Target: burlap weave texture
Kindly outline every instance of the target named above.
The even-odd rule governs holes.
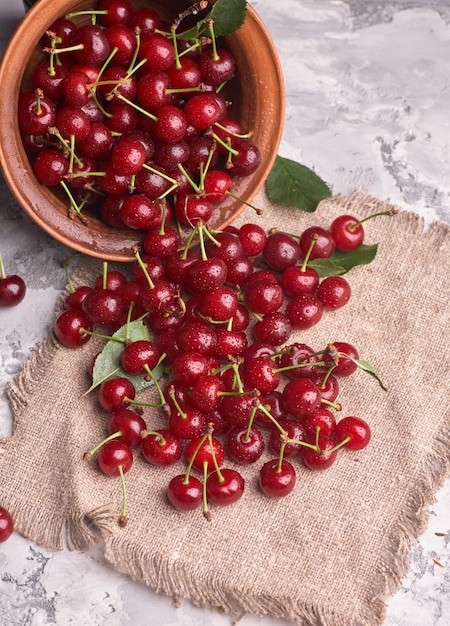
[[[449,470],[449,407],[446,396],[450,383],[450,366],[446,355],[449,342],[450,304],[448,294],[450,228],[434,223],[425,233],[420,217],[402,210],[396,217],[375,219],[366,226],[367,243],[380,243],[374,263],[351,270],[352,299],[344,309],[326,314],[316,328],[294,335],[318,351],[333,341],[348,341],[358,348],[361,358],[369,360],[388,389],[384,393],[375,380],[362,371],[341,382],[342,415],[358,415],[370,422],[373,438],[368,448],[358,453],[342,452],[330,470],[314,473],[299,465],[297,487],[287,499],[269,500],[257,489],[257,468],[240,467],[247,483],[244,498],[232,507],[211,509],[212,521],[207,523],[199,513],[180,513],[165,502],[165,488],[175,469],[152,468],[137,454],[133,469],[127,474],[129,523],[123,530],[116,523],[121,498],[119,481],[102,475],[94,463],[82,461],[83,453],[104,437],[108,416],[97,405],[95,394],[83,396],[88,386],[86,367],[96,349],[95,340],[75,352],[61,347],[52,336],[33,354],[8,390],[15,419],[14,436],[3,442],[4,452],[0,459],[0,488],[3,503],[13,512],[19,532],[47,547],[81,549],[103,539],[107,559],[119,570],[176,599],[189,598],[200,606],[215,607],[236,616],[248,612],[286,618],[303,625],[350,626],[375,626],[383,622],[386,595],[397,588],[408,567],[409,549],[426,525],[430,503]],[[383,202],[356,192],[349,197],[337,196],[322,203],[315,214],[308,215],[270,204],[262,192],[254,202],[265,209],[261,219],[247,212],[236,223],[259,220],[262,225],[297,233],[313,223],[327,226],[334,217],[343,212],[361,216],[388,208]],[[150,427],[164,424],[164,417],[149,410],[143,414]],[[142,394],[143,401],[152,397],[151,390]]]

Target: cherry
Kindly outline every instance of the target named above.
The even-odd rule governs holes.
[[[303,460],[306,466],[315,471],[322,471],[329,468],[336,461],[337,452],[335,449],[335,443],[332,438],[320,432],[318,437],[314,436],[309,439],[310,443],[317,443],[319,450],[317,451],[312,448],[304,447],[303,452]]]
[[[282,272],[288,267],[296,264],[300,257],[299,247],[294,238],[287,234],[282,232],[274,232],[268,236],[262,253],[263,258],[272,269]]]
[[[299,247],[302,257],[305,258],[309,254],[309,259],[325,258],[329,258],[333,253],[335,249],[335,242],[330,232],[319,226],[313,226],[304,230],[299,239]],[[314,245],[311,251],[309,252],[312,240],[314,241]]]
[[[230,457],[238,463],[250,464],[255,462],[260,458],[264,451],[265,447],[265,440],[261,433],[257,428],[253,427],[249,429],[246,427],[235,426],[228,432],[225,446]]]
[[[223,446],[220,440],[213,436],[202,435],[193,439],[186,445],[186,460],[192,463],[192,467],[199,472],[204,473],[205,464],[207,471],[211,471],[223,464],[225,458],[225,454]]]
[[[106,270],[95,279],[93,287],[95,289],[107,289],[119,293],[119,290],[128,284],[128,280],[124,273],[119,270],[104,269]]]
[[[64,300],[64,309],[73,309],[82,310],[82,303],[87,294],[92,290],[92,287],[85,285],[81,285],[69,294]]]
[[[57,110],[55,118],[55,124],[61,135],[65,138],[69,138],[73,136],[76,142],[86,139],[90,130],[90,120],[84,111],[78,107],[66,105]]]
[[[220,405],[221,392],[225,391],[225,385],[223,381],[216,376],[210,374],[206,374],[195,380],[191,389],[190,395],[192,403],[201,411],[208,412],[215,410]]]
[[[182,90],[187,90],[198,87],[202,80],[201,74],[197,62],[191,58],[183,55],[179,60],[178,64],[174,64],[165,71],[169,77],[173,89]]]
[[[254,173],[260,165],[262,157],[259,149],[256,143],[247,139],[242,139],[234,144],[234,150],[237,151],[237,155],[233,154],[231,158],[231,168],[234,176],[248,176]]]
[[[226,321],[232,318],[236,312],[238,304],[238,298],[235,290],[230,287],[222,285],[214,290],[202,295],[199,302],[198,311],[202,317],[215,321],[215,322]]]
[[[282,369],[284,374],[290,378],[311,378],[317,374],[317,363],[320,362],[320,356],[315,354],[312,348],[305,343],[295,342],[285,348],[278,360],[279,368]]]
[[[292,328],[304,330],[310,328],[315,325],[321,320],[323,313],[323,305],[316,295],[308,293],[304,293],[296,296],[288,302],[285,309],[285,313],[291,323]]]
[[[165,71],[171,67],[175,59],[175,54],[172,41],[163,35],[158,33],[153,32],[142,35],[138,55],[140,59],[146,59],[146,68],[157,71]]]
[[[248,345],[247,337],[244,331],[232,330],[234,329],[229,330],[225,328],[220,328],[215,332],[216,338],[215,356],[222,360],[229,360],[232,358],[236,358],[242,355],[246,349]]]
[[[114,377],[103,382],[99,387],[98,398],[100,404],[105,410],[114,412],[127,406],[130,400],[135,400],[136,390],[132,382],[128,379],[124,377]]]
[[[0,507],[0,542],[4,542],[10,537],[13,532],[14,528],[14,524],[13,519],[11,515],[7,509],[1,506]]]
[[[231,265],[228,265],[227,274],[227,283],[234,286],[242,286],[247,284],[251,278],[254,270],[253,261],[248,257],[244,256]]]
[[[116,51],[114,55],[114,63],[125,66],[128,66],[132,60],[136,49],[136,37],[132,30],[124,24],[113,24],[105,30],[106,39],[108,40],[111,50],[115,49]]]
[[[296,378],[287,383],[282,392],[282,405],[284,410],[296,418],[300,419],[307,415],[313,414],[320,405],[321,401],[320,389],[308,378]]]
[[[250,388],[257,389],[260,393],[265,394],[276,390],[280,382],[280,375],[276,372],[273,360],[267,356],[261,356],[253,359],[245,365],[244,374],[244,378],[246,385]]]
[[[114,412],[111,416],[108,423],[108,432],[110,436],[119,434],[119,438],[132,448],[138,447],[142,443],[141,433],[147,428],[144,419],[138,414],[136,412],[126,408],[121,408]]]
[[[119,174],[127,176],[135,174],[139,171],[146,160],[146,151],[141,142],[136,139],[128,138],[118,140],[111,152],[111,164],[115,171]]]
[[[44,61],[38,65],[32,73],[31,80],[33,89],[41,89],[46,95],[50,99],[55,102],[62,98],[64,94],[64,89],[65,81],[68,71],[68,66],[62,63],[50,65],[48,61]]]
[[[120,526],[125,526],[127,522],[126,509],[126,492],[124,478],[124,474],[129,471],[133,463],[133,455],[130,447],[120,440],[113,440],[108,442],[100,448],[97,459],[100,469],[106,474],[110,476],[120,476],[122,485],[123,498],[121,514],[119,520]]]
[[[184,107],[184,111],[188,123],[198,130],[205,130],[211,127],[216,122],[220,120],[222,116],[222,109],[214,95],[208,92],[193,95],[186,103]]]
[[[255,313],[264,314],[270,313],[278,310],[283,305],[284,296],[282,288],[280,284],[269,279],[262,278],[250,281],[247,285],[245,293],[245,302],[248,308]]]
[[[104,31],[100,26],[93,24],[85,24],[77,27],[70,39],[70,44],[74,57],[78,63],[94,66],[101,66],[108,56],[111,49],[110,45]],[[58,51],[58,49],[53,50]]]
[[[46,45],[50,46],[53,37],[56,41],[58,38],[63,46],[68,46],[72,35],[77,27],[74,21],[66,17],[62,17],[55,20],[50,26],[46,32],[44,36],[44,41]]]
[[[153,71],[148,70],[138,81],[137,90],[137,101],[139,105],[151,113],[156,112],[160,107],[171,103],[172,97],[168,91],[171,85],[169,76],[165,72]]]
[[[165,258],[177,251],[180,244],[180,237],[178,231],[172,227],[166,226],[163,230],[159,227],[154,227],[148,230],[143,240],[143,247],[145,252],[150,255],[161,258]]]
[[[183,224],[194,227],[199,223],[207,223],[213,214],[213,205],[207,198],[189,193],[183,193],[178,195],[175,204],[175,213],[179,221]]]
[[[278,426],[273,425],[271,431],[269,442],[270,449],[275,454],[279,456],[283,442],[287,438],[295,441],[292,442],[287,442],[284,447],[283,452],[284,458],[292,458],[300,454],[301,451],[304,446],[296,442],[306,441],[307,437],[307,433],[304,425],[295,419],[283,418],[285,419],[278,419]],[[280,432],[280,427],[284,432]]]
[[[264,494],[270,497],[284,497],[290,494],[294,489],[296,482],[296,473],[294,467],[289,461],[283,460],[280,463],[279,459],[273,459],[268,461],[260,468],[259,477],[259,484]]]
[[[239,234],[238,234],[244,253],[248,256],[255,256],[259,254],[263,251],[267,238],[266,233],[262,227],[257,224],[248,223],[242,225],[239,230]]]
[[[321,301],[324,308],[330,310],[336,310],[346,305],[351,296],[351,288],[349,282],[341,276],[331,276],[323,279],[317,290],[317,298]]]
[[[336,419],[333,413],[328,409],[320,405],[312,414],[305,416],[302,420],[302,424],[310,441],[315,436],[317,428],[320,428],[320,434],[330,437],[334,434],[336,425]]]
[[[214,504],[220,506],[226,506],[236,503],[242,496],[244,491],[245,483],[244,479],[240,473],[233,469],[229,468],[224,468],[213,472],[207,477],[206,484],[206,495],[208,500]]]
[[[72,348],[77,348],[82,346],[90,340],[91,334],[80,332],[84,330],[92,333],[93,327],[92,322],[83,311],[74,309],[65,310],[58,315],[54,323],[54,332],[56,337],[65,347]]]
[[[6,275],[3,260],[0,253],[0,307],[9,307],[18,305],[24,298],[26,293],[26,285],[24,280],[19,275],[15,274]]]
[[[158,363],[161,354],[155,344],[147,340],[135,340],[125,346],[122,351],[120,357],[120,361],[121,365],[126,372],[135,375],[143,374],[149,370],[153,370]]]
[[[243,427],[247,427],[252,415],[254,402],[254,398],[253,394],[244,393],[236,395],[223,396],[219,407],[219,411],[221,415],[230,425]]]
[[[300,294],[307,293],[313,294],[319,285],[320,280],[317,272],[315,269],[308,266],[305,267],[297,265],[290,265],[282,272],[281,282],[286,295],[293,297]]]
[[[216,234],[214,241],[208,241],[205,247],[208,258],[214,258],[221,259],[225,262],[227,266],[232,266],[243,257],[243,250],[242,245],[239,239],[236,235],[226,231]]]
[[[99,18],[103,25],[110,27],[115,24],[125,24],[130,21],[133,11],[131,3],[127,0],[99,0],[98,9],[100,11]],[[106,32],[111,29],[109,27]]]
[[[341,446],[351,450],[360,450],[364,448],[369,444],[371,437],[371,431],[370,427],[366,421],[360,418],[352,416],[349,416],[342,419],[337,423],[334,434],[338,442]]]
[[[358,366],[356,362],[359,358],[359,353],[355,346],[347,342],[340,341],[329,345],[329,346],[325,353],[325,360],[329,359],[331,365],[335,365],[333,368],[333,375],[338,376],[348,376],[352,374],[357,370]],[[337,354],[338,359],[337,366],[335,363],[334,359]]]
[[[264,314],[263,318],[255,323],[252,330],[254,338],[258,341],[267,343],[273,346],[279,346],[285,343],[291,335],[292,325],[287,315],[279,311]]]
[[[174,464],[181,458],[183,451],[183,446],[180,439],[173,434],[169,429],[161,429],[156,431],[146,431],[143,437],[141,447],[142,453],[147,462],[159,466],[168,466]]]
[[[220,202],[225,199],[232,186],[232,178],[226,171],[214,169],[209,169],[204,178],[204,191],[206,195],[211,202]]]
[[[56,108],[53,102],[43,94],[42,90],[32,91],[34,90],[26,90],[19,93],[18,110],[18,123],[21,130],[26,133],[32,135],[44,135],[50,127],[54,126],[56,115]]]
[[[330,232],[336,244],[337,249],[344,252],[350,252],[357,249],[363,242],[365,234],[362,224],[354,216],[343,214],[334,219],[330,226]]]
[[[113,324],[118,318],[122,311],[122,302],[118,294],[114,290],[103,288],[101,289],[93,289],[87,294],[82,303],[82,310],[93,324],[103,324],[101,325]]]
[[[48,187],[53,187],[59,185],[69,171],[69,160],[58,150],[50,148],[39,153],[33,164],[33,170],[39,182]]]
[[[193,294],[199,294],[206,293],[220,286],[225,282],[227,273],[227,267],[223,259],[213,258],[211,259],[200,259],[193,262],[187,270],[185,280],[185,286],[188,291]]]
[[[198,65],[201,72],[203,82],[212,86],[217,86],[230,80],[234,76],[236,65],[235,58],[229,50],[222,48],[210,48],[202,53],[198,61]]]
[[[201,505],[203,496],[203,488],[202,484],[198,478],[190,475],[186,477],[184,474],[173,477],[168,484],[166,492],[168,499],[172,505],[179,509],[187,511],[193,510],[197,508]]]
[[[109,158],[111,149],[113,145],[113,140],[111,130],[102,122],[93,122],[90,126],[88,135],[82,140],[77,142],[77,149],[79,154],[93,159],[105,159]]]
[[[171,372],[173,377],[180,382],[192,385],[197,381],[208,374],[208,361],[205,355],[198,352],[188,351],[190,352],[184,352],[175,358],[172,364]]]

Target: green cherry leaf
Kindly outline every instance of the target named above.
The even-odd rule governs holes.
[[[335,251],[331,258],[334,263],[344,268],[345,272],[347,272],[355,266],[370,264],[374,259],[377,253],[378,244],[369,245],[363,244],[355,250],[351,252],[347,252]]]
[[[152,385],[152,381],[146,380],[146,377],[141,375],[132,375],[124,371],[120,363],[120,357],[124,346],[123,342],[110,339],[96,358],[93,370],[93,380],[88,392],[100,385],[106,380],[113,377],[124,377],[131,381],[138,392]],[[122,338],[126,336],[132,341],[141,340],[150,340],[150,335],[148,327],[140,320],[130,322],[128,325],[123,326],[112,335],[113,338]],[[162,367],[158,367],[154,372],[157,379],[162,375]]]
[[[214,23],[214,32],[216,37],[227,36],[237,31],[243,24],[246,18],[247,6],[247,0],[217,0],[211,11],[210,16]]]
[[[311,213],[315,211],[320,201],[331,196],[331,191],[328,185],[313,171],[307,167],[293,160],[277,155],[273,166],[266,181],[266,189],[269,199],[274,203],[296,208]]]
[[[334,262],[332,258],[317,258],[319,259],[314,259],[308,262],[308,266],[314,269],[318,274],[320,278],[328,277],[333,276],[340,276],[346,272],[345,268],[335,262]]]
[[[377,252],[378,244],[368,245],[362,244],[359,248],[351,252],[347,252],[335,251],[330,258],[320,259],[312,259],[308,264],[311,268],[315,269],[321,278],[331,276],[336,276],[344,274],[354,267],[371,263],[374,259]]]

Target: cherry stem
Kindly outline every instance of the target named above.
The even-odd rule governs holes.
[[[291,365],[273,369],[273,373],[278,373],[286,371],[293,370],[304,367],[312,366],[316,367],[325,366],[326,364],[325,362],[317,361],[318,362],[304,361],[302,362]]]
[[[123,431],[122,430],[118,430],[107,437],[83,455],[83,459],[88,460],[93,457],[95,453],[108,442],[117,438],[123,435]]]
[[[173,387],[172,385],[169,389],[169,396],[171,399],[177,411],[181,418],[182,419],[186,419],[187,417],[187,413],[183,410],[176,397],[175,392]]]
[[[287,440],[283,440],[281,444],[280,449],[277,466],[276,473],[281,473],[282,468],[282,464],[284,456],[285,448],[287,444]]]
[[[286,437],[288,434],[286,430],[282,428],[278,421],[274,418],[270,412],[266,407],[266,406],[261,403],[258,405],[258,409],[262,411],[271,421],[278,429],[280,432],[282,436]]]
[[[219,466],[215,453],[212,438],[212,433],[208,432],[207,435],[208,440],[211,452],[211,456],[214,466],[216,473],[217,473],[219,482],[224,482],[224,478]]]
[[[233,155],[238,157],[239,151],[233,148],[232,148],[230,143],[221,139],[216,133],[212,132],[212,138],[225,148],[228,152],[228,153]]]
[[[350,435],[349,435],[342,440],[342,441],[337,444],[332,448],[328,450],[327,449],[327,454],[330,454],[338,450],[347,444],[352,439]]]
[[[88,225],[89,221],[84,215],[82,215],[81,209],[77,204],[69,188],[65,182],[61,180],[59,183],[64,190],[69,200],[70,206],[68,213],[69,218],[73,218],[75,214],[76,214],[84,225]]]
[[[191,178],[186,170],[182,164],[183,163],[178,163],[177,166],[179,170],[187,180],[190,185],[194,190],[197,194],[201,191],[201,187],[196,184],[192,178]]]
[[[311,241],[308,249],[300,269],[301,272],[305,272],[310,256],[318,238],[318,234],[314,233],[311,239]]]
[[[237,196],[228,190],[225,194],[244,204],[250,208],[254,210],[257,215],[260,216],[263,214],[263,210],[257,207]]]
[[[161,403],[163,406],[167,405],[167,402],[162,391],[161,387],[158,382],[154,373],[148,365],[145,365],[144,368],[149,378],[153,383],[156,388],[161,401]]]
[[[393,216],[398,214],[399,210],[395,208],[392,208],[392,209],[385,211],[375,213],[365,217],[354,224],[352,224],[348,226],[348,230],[352,232],[359,226],[365,222],[375,217],[384,216]]]
[[[69,259],[66,257],[63,262],[63,266],[65,273],[66,279],[71,293],[74,293],[75,289],[72,279],[69,272]],[[3,264],[2,266],[1,255],[0,258],[0,269],[4,270],[3,269]],[[3,270],[2,273],[3,279],[5,276]]]
[[[155,284],[150,276],[146,265],[142,259],[142,258],[137,247],[134,250],[136,260],[140,267],[148,283],[150,288],[153,289],[155,288]]]
[[[160,432],[156,431],[148,430],[146,430],[141,432],[141,438],[143,439],[147,437],[147,436],[154,435],[158,441],[158,443],[162,446],[166,445],[166,440]]]
[[[211,39],[212,51],[213,60],[218,61],[220,57],[219,56],[217,52],[217,48],[215,35],[214,28],[214,22],[212,19],[208,19],[207,22],[207,27],[209,31]]]
[[[83,335],[87,335],[103,339],[110,341],[115,341],[121,343],[127,343],[127,339],[123,337],[111,336],[105,335],[92,331],[90,331],[82,327],[82,328],[79,329],[79,333]]]
[[[320,402],[332,408],[337,411],[341,411],[342,409],[342,405],[339,403],[335,403],[324,398],[321,398]]]
[[[252,407],[252,409],[246,431],[244,437],[242,438],[242,442],[247,444],[250,439],[250,433],[256,414],[257,411],[259,407],[256,405]]]
[[[243,133],[238,133],[231,131],[227,128],[218,122],[214,122],[214,126],[222,130],[228,134],[228,135],[232,135],[233,137],[246,139],[251,137],[252,133],[251,132]]]
[[[155,123],[158,119],[157,116],[156,116],[134,102],[130,100],[122,94],[119,91],[116,95],[117,98],[135,109],[139,112],[153,120]]]
[[[189,480],[190,473],[192,469],[193,464],[198,453],[200,449],[206,440],[209,434],[205,433],[201,438],[190,460],[189,460],[185,474],[185,477],[183,481],[183,484],[188,484]]]
[[[209,511],[206,493],[206,484],[208,473],[208,462],[205,460],[203,463],[203,515],[207,521],[211,521],[211,515]]]
[[[125,527],[127,523],[127,517],[126,513],[127,505],[127,493],[124,475],[123,466],[119,464],[118,468],[119,475],[121,480],[122,492],[123,497],[122,500],[122,506],[121,513],[119,519],[119,524],[121,527]]]

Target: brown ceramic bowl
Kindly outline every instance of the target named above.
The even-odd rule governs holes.
[[[90,8],[95,4],[95,0],[39,0],[23,18],[9,42],[1,61],[0,70],[0,84],[4,86],[0,103],[0,163],[5,179],[16,198],[28,215],[51,236],[74,250],[102,259],[124,262],[135,259],[131,248],[141,241],[143,232],[129,229],[115,229],[108,226],[95,216],[89,216],[89,226],[83,225],[79,219],[69,219],[67,215],[68,204],[66,199],[39,183],[35,177],[22,144],[17,121],[18,92],[29,85],[31,72],[43,58],[41,37],[55,19],[71,11]],[[284,87],[281,68],[275,47],[265,26],[252,8],[248,6],[246,22],[238,31],[226,39],[226,44],[236,57],[238,72],[229,86],[227,97],[232,103],[232,113],[240,121],[243,128],[253,131],[252,139],[258,144],[262,154],[262,162],[256,172],[248,177],[236,178],[232,193],[249,203],[263,185],[276,156],[283,128],[284,114]],[[170,20],[192,2],[188,0],[131,0],[134,7],[152,6],[166,19]],[[219,206],[211,223],[214,228],[223,228],[235,219],[245,208],[245,204],[229,197]],[[90,18],[75,18],[86,21]]]

